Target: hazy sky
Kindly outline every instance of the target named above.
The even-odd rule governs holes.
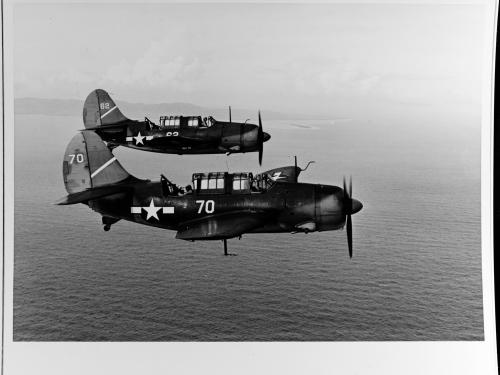
[[[109,4],[41,5],[17,4],[14,11],[15,80],[15,97],[75,98],[83,100],[93,88],[103,88],[114,94],[115,99],[135,102],[189,102],[205,106],[259,108],[306,113],[317,112],[339,117],[363,113],[373,116],[382,111],[406,114],[453,112],[458,115],[477,113],[480,109],[481,70],[484,33],[482,7],[477,5],[377,5],[355,4],[350,5],[230,4],[201,5],[167,4]]]

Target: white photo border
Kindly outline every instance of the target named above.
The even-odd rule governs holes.
[[[15,5],[34,1],[3,1],[3,39],[4,79],[3,83],[4,137],[2,141],[5,170],[3,170],[5,199],[2,206],[4,210],[3,235],[4,274],[3,335],[3,373],[8,375],[33,373],[42,374],[97,374],[104,373],[135,374],[158,374],[162,373],[189,374],[202,373],[235,374],[275,373],[282,374],[330,374],[334,372],[345,374],[369,373],[374,374],[440,374],[444,373],[463,374],[497,374],[494,293],[493,229],[493,103],[495,57],[498,1],[443,1],[438,4],[485,4],[484,46],[482,87],[481,182],[481,225],[484,334],[484,341],[458,342],[269,342],[260,343],[248,342],[194,343],[165,342],[161,343],[135,342],[126,343],[50,342],[13,342],[13,333],[14,188],[14,154],[13,35],[13,14]],[[393,3],[414,3],[406,0]],[[377,1],[367,1],[373,5]],[[93,4],[99,1],[86,1]],[[120,1],[128,3],[137,1]]]

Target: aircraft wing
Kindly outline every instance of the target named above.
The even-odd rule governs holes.
[[[198,145],[202,144],[213,145],[215,146],[219,143],[214,141],[212,142],[205,140],[207,139],[196,137],[188,137],[180,135],[175,137],[156,137],[148,141],[147,145],[153,147],[159,147],[173,145]]]
[[[213,240],[233,238],[239,236],[263,225],[267,220],[270,214],[268,212],[249,210],[242,210],[232,212],[207,216],[202,218],[182,223],[176,235],[176,239],[191,240]]]

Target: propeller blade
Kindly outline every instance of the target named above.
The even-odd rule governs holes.
[[[350,175],[349,182],[349,187],[347,190],[347,185],[345,175],[343,178],[344,200],[343,202],[345,215],[347,216],[346,224],[346,228],[349,254],[350,258],[352,258],[353,252],[352,226],[352,220],[351,215],[353,207],[352,192],[352,178]]]
[[[352,176],[350,176],[349,183],[349,197],[352,197]]]
[[[295,182],[298,182],[298,177],[297,168],[298,170],[297,163],[297,156],[294,156],[294,165],[295,167],[294,172]]]
[[[344,175],[343,180],[343,187],[344,195],[344,199],[348,199],[349,197],[346,185],[346,180]]]
[[[232,121],[231,110],[231,106],[229,106],[229,120],[230,124]]]
[[[352,229],[352,222],[350,213],[347,217],[347,237],[348,241],[349,255],[351,259],[353,254],[353,250]]]
[[[259,165],[262,165],[263,149],[264,138],[264,134],[262,126],[262,123],[260,111],[259,109],[258,116],[259,123],[258,132],[258,140],[257,138],[258,143],[259,161]]]

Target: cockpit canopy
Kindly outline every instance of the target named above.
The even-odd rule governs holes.
[[[202,119],[201,116],[161,116],[159,122],[159,127],[176,128],[180,128],[178,127],[185,126],[191,128],[204,127],[208,127],[212,126],[215,121],[212,117],[206,117]]]
[[[245,172],[239,173],[217,172],[210,173],[197,173],[193,174],[192,178],[195,194],[242,194],[261,191],[254,184],[252,173]]]
[[[180,128],[180,123],[181,117],[179,116],[161,116],[159,122],[159,126],[162,127]]]

